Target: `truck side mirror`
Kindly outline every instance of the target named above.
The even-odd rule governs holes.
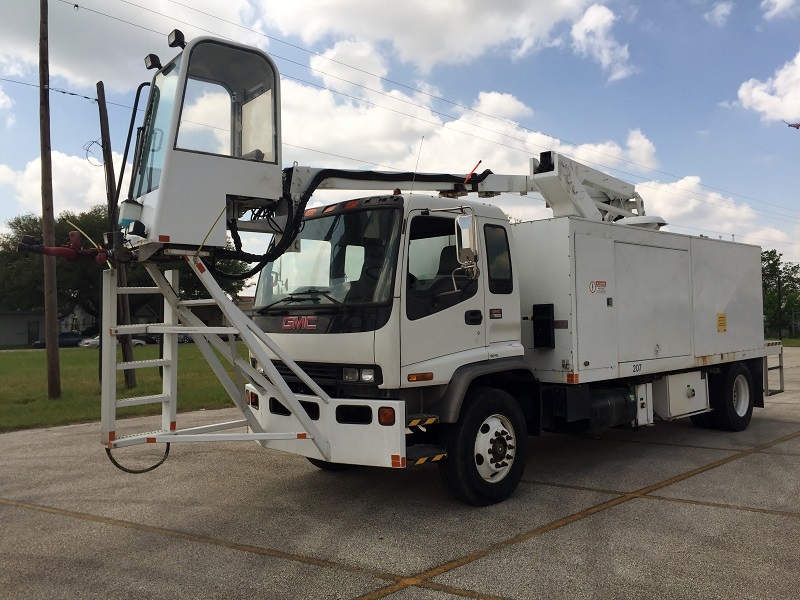
[[[466,266],[474,265],[476,261],[477,251],[477,239],[476,232],[473,225],[474,220],[472,215],[462,215],[457,217],[455,223],[457,246],[457,255],[459,263]]]

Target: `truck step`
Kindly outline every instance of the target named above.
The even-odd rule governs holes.
[[[408,447],[406,451],[406,462],[407,466],[414,466],[441,461],[447,457],[447,453],[445,447],[429,444],[418,444],[413,446]]]
[[[116,406],[117,408],[147,404],[156,404],[170,401],[170,396],[167,394],[158,394],[154,395],[142,396],[116,400]]]
[[[407,415],[406,422],[407,427],[429,426],[438,423],[439,419],[438,415],[421,413],[416,414],[411,414]]]

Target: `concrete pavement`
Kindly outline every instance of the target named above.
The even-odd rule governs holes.
[[[112,467],[99,443],[99,425],[89,424],[0,435],[0,595],[4,598],[377,598],[439,600],[453,598],[796,598],[800,584],[800,349],[786,349],[786,393],[769,398],[745,432],[731,433],[694,428],[688,421],[664,423],[638,431],[610,430],[597,437],[544,436],[531,441],[524,480],[514,497],[500,505],[479,509],[458,504],[445,493],[435,467],[404,470],[358,469],[335,473],[321,472],[301,458],[263,450],[253,443],[175,444],[165,465],[146,475],[128,475]],[[179,414],[179,427],[236,418],[233,410]],[[121,462],[144,465],[155,460],[158,447],[148,446],[117,451]]]

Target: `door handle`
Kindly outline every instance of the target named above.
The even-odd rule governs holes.
[[[481,325],[483,318],[481,310],[469,310],[465,312],[465,323],[468,325]]]

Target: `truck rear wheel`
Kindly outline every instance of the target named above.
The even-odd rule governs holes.
[[[719,429],[731,431],[741,431],[747,428],[751,419],[753,410],[755,393],[754,393],[752,376],[748,368],[742,363],[734,363],[716,379],[716,384],[712,390],[712,405],[715,409],[713,413],[715,422]]]
[[[524,416],[518,404],[512,396],[500,389],[483,387],[470,390],[465,398],[459,421],[450,430],[446,443],[448,458],[440,464],[440,471],[446,487],[454,497],[464,502],[478,506],[485,506],[505,500],[514,492],[522,476],[526,455],[527,441]]]

